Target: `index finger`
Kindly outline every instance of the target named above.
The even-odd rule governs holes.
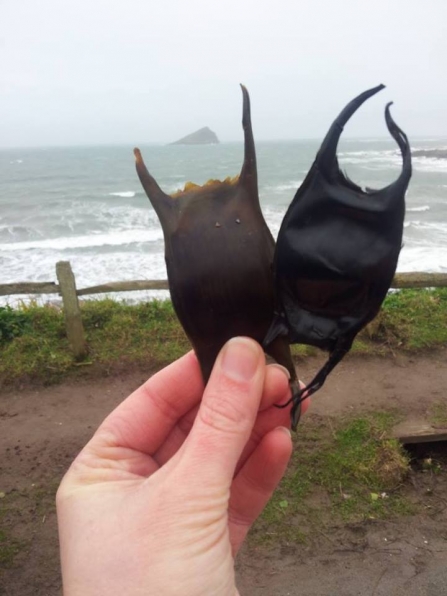
[[[230,485],[238,461],[252,430],[260,405],[266,370],[265,358],[261,347],[253,340],[246,337],[236,337],[227,342],[219,354],[215,364],[192,429],[183,446],[183,455],[194,467],[200,466],[202,478],[213,479],[219,482],[225,481]]]

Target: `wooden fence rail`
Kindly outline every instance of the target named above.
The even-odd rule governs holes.
[[[17,295],[58,294],[62,297],[63,308],[66,324],[67,337],[74,355],[76,359],[82,359],[87,353],[87,348],[78,297],[88,295],[117,292],[149,290],[169,290],[168,280],[144,280],[111,282],[81,289],[77,289],[74,275],[70,263],[66,261],[61,261],[56,264],[56,276],[59,283],[49,282],[31,282],[0,284],[0,296]],[[437,273],[412,272],[395,274],[391,287],[396,289],[411,288],[447,287],[447,273]]]

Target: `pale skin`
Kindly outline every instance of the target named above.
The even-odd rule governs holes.
[[[226,344],[219,355],[208,383],[204,389],[197,358],[191,352],[154,376],[124,401],[106,419],[70,467],[58,490],[57,506],[64,591],[64,596],[165,596],[233,596],[239,594],[235,582],[234,559],[250,528],[267,503],[285,471],[292,451],[289,423],[290,409],[275,409],[274,403],[285,403],[290,395],[286,370],[275,365],[266,366],[264,354],[257,343],[247,338],[235,338]]]

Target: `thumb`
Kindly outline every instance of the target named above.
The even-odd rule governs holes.
[[[230,485],[232,481],[237,463],[248,440],[258,412],[263,388],[266,369],[264,353],[259,345],[253,340],[242,336],[232,339],[224,345],[217,359],[207,386],[193,427],[186,442],[184,455],[194,467],[199,467],[201,479],[208,481],[212,480]]]

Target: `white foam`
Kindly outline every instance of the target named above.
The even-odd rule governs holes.
[[[136,243],[144,243],[157,241],[163,238],[162,229],[156,229],[150,230],[144,229],[138,230],[125,230],[106,234],[102,233],[95,233],[87,235],[49,239],[34,241],[5,243],[0,245],[0,251],[19,251],[40,249],[41,250],[61,250],[81,248],[126,245]]]
[[[366,169],[375,170],[386,167],[398,168],[402,168],[402,159],[400,154],[395,149],[391,150],[352,151],[343,152],[337,153],[342,166],[347,164],[356,165],[360,165]]]
[[[292,190],[295,191],[299,188],[303,181],[301,180],[290,180],[289,182],[281,184],[264,186],[266,187],[261,188],[261,193],[272,192],[280,192]]]
[[[281,184],[276,186],[276,189],[280,191],[293,190],[297,190],[302,183],[302,179],[297,181],[292,181],[286,184]]]
[[[399,257],[397,272],[411,271],[430,272],[447,272],[447,246],[428,247],[426,246],[415,246],[409,247],[404,245]]]
[[[340,157],[353,156],[365,158],[369,159],[374,157],[378,157],[382,158],[392,156],[396,154],[395,150],[372,150],[368,151],[362,150],[352,151],[339,152],[338,155]]]
[[[424,230],[428,230],[431,232],[439,232],[443,234],[447,234],[447,222],[443,223],[444,222],[422,222],[419,220],[414,221],[406,222],[406,227],[410,226],[419,229]]]
[[[166,184],[162,185],[162,190],[168,194],[173,194],[180,191],[183,191],[185,186],[187,182],[186,180],[179,180],[179,182]]]
[[[155,253],[138,252],[105,254],[100,252],[93,258],[89,255],[73,253],[68,256],[75,275],[77,288],[80,289],[112,281],[167,279],[167,275],[163,251]],[[19,280],[36,281],[56,281],[55,264],[58,260],[67,259],[66,254],[36,252],[29,252],[29,259],[25,260],[14,254],[7,255],[2,264],[2,282],[7,283]],[[107,295],[119,301],[123,300],[140,301],[156,298],[161,299],[170,297],[168,291],[142,291],[138,292],[112,293]],[[0,304],[8,304],[13,305],[34,300],[41,304],[54,300],[60,300],[60,296],[55,294],[39,296],[10,296],[0,297]],[[100,299],[106,297],[106,294],[86,296],[86,299]]]
[[[276,239],[278,235],[287,207],[275,209],[270,207],[263,208],[263,209],[264,217],[273,237]]]
[[[60,251],[29,251],[26,256],[14,251],[2,254],[2,282],[6,283],[20,280],[35,281],[56,281],[55,264],[58,260],[70,260],[75,274],[78,289],[108,282],[141,279],[166,279],[167,275],[163,252],[163,243],[160,247],[154,252],[148,253],[144,247],[137,247],[129,252],[120,252],[119,248],[112,253],[96,253],[94,257],[74,251],[68,253]],[[398,271],[447,272],[447,246],[412,246],[404,245],[399,258]],[[145,291],[139,292],[109,294],[117,300],[143,301],[153,298],[168,298],[170,293],[164,291]],[[41,297],[17,296],[0,298],[0,304],[18,304],[21,300],[37,299],[39,303],[59,299],[57,295],[46,295]],[[281,221],[281,214],[279,209],[277,213],[272,212],[265,215],[272,229],[278,227]],[[87,296],[87,299],[103,298],[104,295]]]
[[[137,192],[131,191],[123,191],[121,192],[115,192],[109,193],[109,196],[116,196],[124,198],[130,198],[135,197],[136,193]]]
[[[431,208],[427,205],[423,205],[425,206],[413,207],[407,208],[406,211],[411,212],[423,212],[431,210],[429,209]]]
[[[447,160],[443,159],[423,157],[413,157],[412,161],[413,165],[415,171],[432,172],[447,172]]]

